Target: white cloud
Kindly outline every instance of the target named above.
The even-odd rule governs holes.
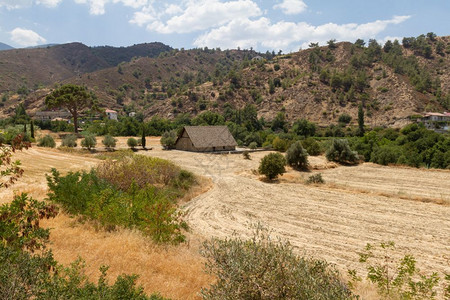
[[[256,49],[260,46],[271,49],[281,49],[285,51],[289,51],[298,50],[299,43],[304,49],[311,42],[318,42],[323,45],[330,39],[336,39],[339,41],[353,41],[359,38],[374,38],[391,24],[398,24],[407,20],[410,16],[396,16],[389,20],[379,20],[363,24],[354,24],[354,23],[338,25],[339,24],[330,23],[318,26],[314,26],[303,22],[298,23],[281,21],[273,24],[269,19],[262,17],[256,20],[244,19],[234,20],[218,28],[214,28],[208,32],[201,35],[194,41],[194,45],[200,47],[214,47],[231,48],[242,47],[247,48],[252,47]]]
[[[76,2],[74,3],[83,4],[88,4],[90,8],[90,14],[95,15],[101,15],[105,14],[105,6],[107,3],[111,3],[115,4],[120,3],[126,6],[136,9],[146,6],[149,2],[151,0],[73,0]],[[51,0],[46,0],[49,1],[53,1]]]
[[[233,20],[254,17],[263,14],[257,4],[250,0],[240,0],[221,2],[217,0],[202,0],[200,1],[188,1],[183,13],[172,17],[164,23],[162,20],[150,24],[146,27],[151,31],[168,34],[173,33],[187,33],[207,29],[225,24]]]
[[[38,34],[35,32],[31,30],[20,28],[15,28],[15,29],[11,31],[11,40],[19,45],[27,47],[28,46],[34,46],[45,43],[46,39],[42,37]]]
[[[17,9],[25,7],[31,6],[33,2],[33,0],[0,0],[0,7],[5,7],[8,9]]]
[[[45,6],[50,7],[50,8],[58,6],[59,4],[62,0],[37,0],[36,2],[37,4],[41,4]]]
[[[171,5],[167,5],[165,10],[165,14],[170,15],[174,15],[179,14],[183,12],[183,10],[180,6],[173,4],[169,4]]]
[[[297,14],[301,13],[305,11],[307,7],[303,0],[283,0],[282,3],[274,5],[273,8],[276,9],[281,9],[284,14],[291,15]]]

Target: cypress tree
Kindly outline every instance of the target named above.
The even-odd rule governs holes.
[[[34,133],[34,122],[35,121],[31,120],[30,125],[30,132],[31,138],[35,138]]]
[[[146,139],[145,130],[145,126],[143,122],[142,129],[142,138],[141,143],[144,150],[146,147]]]
[[[358,113],[358,117],[359,133],[360,136],[364,136],[365,131],[364,126],[364,112],[362,104],[359,105]]]
[[[28,124],[24,123],[24,127],[23,131],[26,135],[27,129],[27,125]]]

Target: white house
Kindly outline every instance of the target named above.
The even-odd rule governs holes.
[[[421,122],[424,123],[425,127],[428,129],[438,131],[448,131],[450,128],[450,113],[446,112],[442,113],[436,113],[428,112],[422,117]]]
[[[116,121],[118,120],[117,113],[116,111],[108,109],[105,110],[106,115],[108,118],[108,119],[112,120],[116,120]]]

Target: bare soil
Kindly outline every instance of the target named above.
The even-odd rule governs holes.
[[[310,157],[311,172],[298,172],[291,169],[278,180],[271,183],[263,182],[255,172],[261,158],[268,152],[252,153],[251,160],[245,160],[242,155],[232,154],[220,155],[161,150],[158,138],[148,138],[147,143],[154,150],[138,152],[139,154],[155,156],[171,160],[184,168],[209,179],[212,183],[212,188],[183,205],[187,221],[191,228],[190,241],[187,245],[163,248],[156,246],[138,233],[126,230],[107,232],[97,229],[89,223],[82,224],[64,214],[60,214],[56,219],[47,221],[45,225],[52,228],[51,247],[58,261],[68,264],[80,256],[86,260],[88,274],[93,281],[99,276],[98,267],[103,264],[110,265],[110,279],[122,273],[135,273],[141,275],[139,283],[144,285],[146,292],[160,291],[163,296],[179,299],[197,299],[200,288],[209,284],[213,279],[202,272],[203,260],[198,254],[199,242],[205,238],[229,236],[235,234],[245,237],[251,235],[250,224],[260,222],[273,230],[274,234],[289,240],[296,248],[299,253],[325,259],[344,271],[348,268],[364,269],[358,262],[358,253],[368,243],[376,243],[393,240],[398,246],[394,257],[410,253],[416,257],[420,270],[450,273],[450,171],[378,166],[368,163],[357,166],[341,166],[327,162],[323,157]],[[1,191],[2,201],[10,201],[13,190],[30,192],[34,196],[41,199],[45,197],[47,187],[44,174],[49,172],[51,166],[63,171],[89,168],[99,161],[91,154],[74,154],[34,147],[15,155],[24,165],[25,175],[13,189]],[[304,182],[309,176],[321,172],[326,183],[322,185],[308,185]],[[119,138],[118,147],[125,147],[127,138]]]

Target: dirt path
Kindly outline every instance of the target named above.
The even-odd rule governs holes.
[[[399,199],[403,196],[420,199],[439,198],[446,202],[450,201],[450,172],[385,167],[366,163],[356,167],[339,167],[322,171],[327,184],[319,186],[305,185],[302,178],[312,174],[291,171],[286,177],[296,177],[297,183],[267,183],[262,182],[249,170],[257,168],[260,158],[267,153],[252,154],[252,161],[244,160],[241,155],[213,155],[172,151],[160,151],[156,150],[148,154],[167,158],[199,174],[210,177],[214,182],[214,187],[208,192],[196,198],[185,206],[188,221],[193,230],[205,237],[224,237],[232,234],[249,235],[248,224],[258,222],[266,224],[278,235],[289,240],[301,252],[325,259],[336,264],[343,269],[352,268],[361,269],[357,253],[367,244],[393,240],[397,244],[399,254],[409,252],[415,256],[421,268],[427,270],[450,272],[449,264],[450,254],[450,206],[411,200]],[[311,162],[318,165],[325,164],[323,158],[312,158]]]

